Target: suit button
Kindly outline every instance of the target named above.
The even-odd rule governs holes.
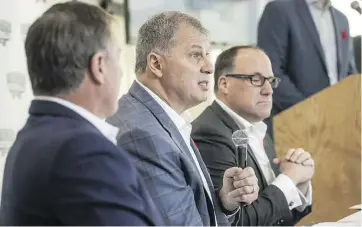
[[[285,221],[283,219],[279,222],[283,223]]]
[[[289,204],[289,206],[293,206],[294,204],[294,202],[292,200]]]

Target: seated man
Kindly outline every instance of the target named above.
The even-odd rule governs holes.
[[[210,176],[198,150],[191,139],[191,126],[181,117],[181,113],[207,99],[209,78],[213,71],[213,65],[209,57],[210,43],[206,30],[197,19],[179,12],[163,12],[152,17],[141,26],[138,35],[136,49],[136,65],[135,70],[137,79],[126,94],[119,101],[119,111],[107,121],[120,129],[117,139],[118,144],[129,152],[136,167],[161,213],[166,225],[181,226],[191,226],[230,225],[226,215],[232,220],[241,203],[250,203],[256,199],[258,191],[257,179],[251,168],[242,169],[232,166],[223,173],[224,182],[215,190]],[[238,188],[233,187],[237,181]],[[239,180],[233,181],[237,175]]]
[[[216,101],[203,112],[193,123],[192,137],[195,141],[208,168],[215,187],[220,187],[224,171],[242,161],[237,155],[237,149],[232,140],[232,135],[236,130],[245,129],[250,140],[249,141],[247,165],[253,168],[257,176],[260,190],[258,199],[251,204],[242,208],[243,218],[238,224],[245,226],[250,225],[254,226],[267,225],[293,225],[303,217],[311,212],[311,195],[312,191],[310,181],[314,172],[314,162],[309,153],[299,149],[290,149],[284,160],[278,161],[270,139],[266,134],[267,126],[262,121],[271,114],[273,87],[278,86],[279,79],[273,76],[270,60],[264,52],[256,47],[246,46],[238,46],[229,49],[220,54],[216,62],[214,75],[215,79],[215,85]]]
[[[116,111],[121,78],[120,57],[120,27],[115,18],[96,6],[78,2],[67,2],[53,5],[31,25],[26,36],[25,47],[29,77],[35,97],[29,108],[29,116],[25,125],[18,133],[16,139],[7,156],[4,172],[1,198],[0,221],[1,226],[121,226],[165,225],[161,215],[145,187],[139,181],[139,177],[125,150],[116,146],[117,129],[106,123],[103,119]]]

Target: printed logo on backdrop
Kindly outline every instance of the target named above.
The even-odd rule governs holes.
[[[0,46],[6,46],[6,43],[10,40],[10,36],[12,31],[11,24],[10,22],[2,19],[0,19]]]
[[[26,77],[23,73],[19,72],[9,72],[6,76],[7,86],[9,91],[14,99],[17,99],[15,98],[21,99],[22,94],[25,92],[26,82]]]
[[[6,156],[10,148],[15,140],[16,136],[16,134],[14,130],[10,129],[0,129],[0,156],[2,157]]]

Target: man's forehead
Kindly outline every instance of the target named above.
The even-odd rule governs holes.
[[[191,25],[183,24],[181,24],[179,28],[176,36],[176,40],[178,43],[188,47],[189,48],[194,48],[209,49],[210,47],[210,42],[209,37],[207,34],[203,33]]]
[[[259,72],[265,74],[271,74],[272,72],[270,62],[267,56],[261,51],[257,49],[253,49],[251,48],[249,49],[239,50],[235,59],[234,65],[234,69],[238,71],[242,71],[239,73],[254,73]]]

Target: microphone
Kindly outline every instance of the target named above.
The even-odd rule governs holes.
[[[233,143],[236,147],[237,148],[236,153],[236,162],[238,167],[245,168],[247,165],[248,152],[247,150],[249,139],[250,139],[246,132],[245,128],[244,130],[237,130],[233,132],[232,137],[232,141]],[[236,225],[243,226],[244,220],[244,211],[245,210],[241,209],[239,215],[239,221]],[[241,147],[245,148],[245,153],[244,166],[241,166],[242,163],[240,163],[242,159],[241,153],[239,147]],[[247,206],[247,204],[244,204],[240,207],[243,208]]]
[[[355,10],[360,14],[362,14],[362,10],[358,1],[353,1],[351,4],[351,8]]]
[[[243,130],[237,130],[233,132],[232,137],[233,144],[235,145],[237,149],[236,152],[236,162],[238,167],[240,167],[244,168],[247,166],[247,162],[248,154],[247,147],[249,140],[249,138],[245,130],[245,129]],[[245,153],[244,166],[242,166],[242,163],[240,163],[242,159],[241,153],[238,147],[242,147],[245,148]]]

